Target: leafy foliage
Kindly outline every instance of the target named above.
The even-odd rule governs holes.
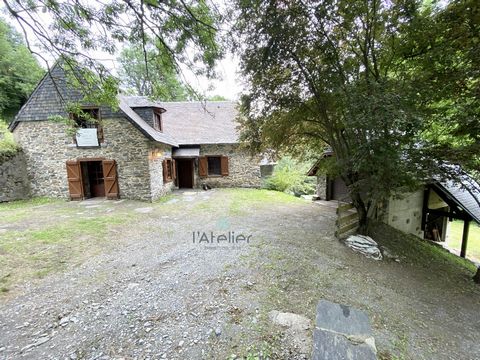
[[[13,28],[0,18],[0,116],[7,120],[11,119],[21,106],[25,102],[44,72],[34,57],[30,54],[21,37]]]
[[[162,64],[157,70],[174,69],[178,72],[181,65],[186,66],[195,73],[211,77],[215,76],[214,67],[217,59],[222,56],[223,51],[218,41],[216,24],[221,19],[218,10],[206,0],[169,0],[165,1],[155,0],[142,1],[116,0],[81,2],[76,0],[56,1],[4,0],[4,4],[8,13],[18,24],[29,39],[28,44],[36,43],[40,48],[29,46],[30,50],[49,63],[43,53],[47,51],[54,59],[61,59],[74,73],[76,65],[89,70],[88,81],[78,81],[83,94],[91,94],[92,88],[96,93],[106,89],[103,93],[110,94],[113,87],[118,91],[118,83],[111,76],[107,68],[90,55],[95,52],[115,53],[120,43],[137,44],[146,53],[151,51],[161,59],[149,65]],[[98,87],[92,87],[89,79],[95,79]],[[106,101],[114,99],[101,95]]]
[[[0,164],[1,164],[12,157],[17,154],[20,149],[14,140],[12,134],[8,130],[6,124],[0,120]]]
[[[119,57],[119,62],[122,66],[119,73],[121,81],[127,86],[127,89],[140,96],[150,96],[165,101],[180,101],[188,99],[189,89],[181,82],[175,69],[165,56],[153,47],[145,51],[141,46],[133,45],[123,49]]]
[[[275,166],[273,174],[265,180],[264,188],[283,192],[294,193],[295,195],[310,194],[314,193],[315,185],[312,178],[307,177],[306,173],[308,170],[308,165],[296,161],[290,157],[286,156],[279,160],[278,164]]]
[[[441,75],[433,65],[430,74],[419,75],[425,66],[414,66],[410,60],[415,52],[415,47],[432,41],[441,37],[434,25],[450,12],[449,6],[442,10],[413,0],[386,2],[378,0],[360,1],[342,0],[275,2],[266,2],[254,0],[237,0],[232,17],[235,23],[236,41],[234,46],[240,50],[242,72],[249,85],[248,93],[242,98],[242,139],[255,152],[261,152],[271,148],[296,154],[312,151],[320,155],[327,146],[333,150],[336,162],[334,170],[346,183],[360,219],[360,231],[366,232],[369,215],[373,214],[377,203],[395,192],[414,189],[422,182],[453,167],[441,166],[441,160],[450,160],[448,151],[433,151],[432,142],[425,140],[425,134],[432,134],[433,126],[444,127],[439,118],[431,117],[433,107],[440,104],[429,97],[439,85],[433,74]],[[454,58],[455,51],[444,46],[442,51],[447,51]],[[432,90],[424,93],[425,82]],[[448,99],[449,90],[442,93]],[[428,62],[428,50],[424,54]],[[475,84],[473,79],[466,83]]]

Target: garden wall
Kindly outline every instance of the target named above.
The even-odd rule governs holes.
[[[29,184],[26,167],[26,159],[23,151],[18,151],[15,155],[2,158],[0,155],[0,202],[10,201],[29,198],[30,194]]]

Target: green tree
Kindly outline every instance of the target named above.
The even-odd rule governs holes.
[[[28,50],[19,34],[8,24],[4,20],[0,18],[0,118],[9,121],[15,114],[26,100],[45,71],[39,65],[37,61]]]
[[[233,13],[235,21],[236,48],[240,50],[242,72],[249,85],[248,92],[242,99],[242,139],[256,152],[271,148],[296,154],[307,151],[320,151],[327,145],[333,149],[336,161],[330,170],[341,177],[348,186],[351,199],[358,212],[361,234],[368,231],[369,218],[374,214],[378,202],[389,197],[395,192],[414,189],[422,181],[451,167],[441,165],[438,158],[433,157],[428,143],[424,139],[428,124],[425,120],[429,114],[424,95],[421,91],[429,80],[419,76],[409,61],[415,36],[425,36],[421,27],[440,11],[413,0],[385,2],[380,0],[357,1],[345,0],[303,1],[282,2],[278,1],[237,0]]]
[[[29,38],[28,44],[38,43],[40,48],[29,46],[30,51],[34,52],[48,63],[45,53],[56,59],[61,59],[63,66],[69,69],[75,84],[93,100],[95,94],[100,93],[99,100],[109,101],[112,105],[116,105],[115,93],[118,85],[107,68],[90,55],[94,52],[116,53],[118,46],[123,43],[137,44],[142,47],[145,54],[154,48],[156,54],[160,54],[163,61],[167,62],[178,71],[182,64],[197,74],[211,77],[215,76],[214,68],[217,61],[223,54],[218,42],[217,27],[220,17],[216,7],[207,0],[133,0],[79,1],[75,0],[55,1],[5,0],[3,3],[9,15],[14,19]],[[83,69],[80,74],[76,70],[79,66]]]
[[[131,90],[138,95],[154,97],[160,100],[167,101],[180,101],[189,99],[189,89],[180,81],[175,69],[169,61],[153,47],[146,51],[140,46],[130,45],[132,46],[123,49],[118,59],[121,66],[119,73],[120,79],[127,88],[127,90]]]

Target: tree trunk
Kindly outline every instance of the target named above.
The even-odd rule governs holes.
[[[479,268],[478,266],[477,271],[474,277],[473,276],[473,281],[478,284],[480,284],[480,266]]]
[[[356,208],[358,217],[359,226],[357,230],[358,233],[362,235],[367,235],[368,233],[368,228],[369,224],[368,213],[365,204],[361,198],[360,194],[357,192],[351,192],[351,196],[353,205]]]

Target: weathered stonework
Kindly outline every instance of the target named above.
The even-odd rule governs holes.
[[[317,176],[316,195],[322,200],[326,200],[327,198],[327,176],[323,174],[318,174]]]
[[[200,145],[200,156],[216,155],[219,156],[228,156],[229,166],[229,176],[209,176],[205,178],[199,178],[198,173],[198,161],[195,161],[195,183],[197,187],[207,184],[212,187],[248,187],[257,188],[261,186],[262,182],[260,168],[260,157],[252,157],[248,154],[240,149],[238,144],[217,144],[213,145]]]
[[[0,164],[0,202],[24,199],[28,198],[30,195],[29,183],[27,175],[25,155],[21,150],[17,154]]]
[[[156,200],[172,191],[174,187],[174,182],[170,181],[164,184],[163,177],[163,168],[162,164],[164,159],[171,158],[172,151],[170,146],[161,146],[157,145],[152,147],[150,152],[149,161],[149,172],[151,191],[151,199],[152,201]]]
[[[66,124],[50,121],[36,121],[20,122],[14,130],[14,136],[17,142],[24,148],[27,162],[27,171],[31,186],[31,192],[33,196],[69,197],[66,169],[66,161],[83,158],[99,158],[112,159],[117,162],[117,166],[120,196],[125,198],[145,200],[151,200],[150,168],[148,159],[150,143],[130,122],[123,118],[103,119],[104,138],[105,142],[99,148],[78,148],[73,144],[72,137],[67,134]]]

